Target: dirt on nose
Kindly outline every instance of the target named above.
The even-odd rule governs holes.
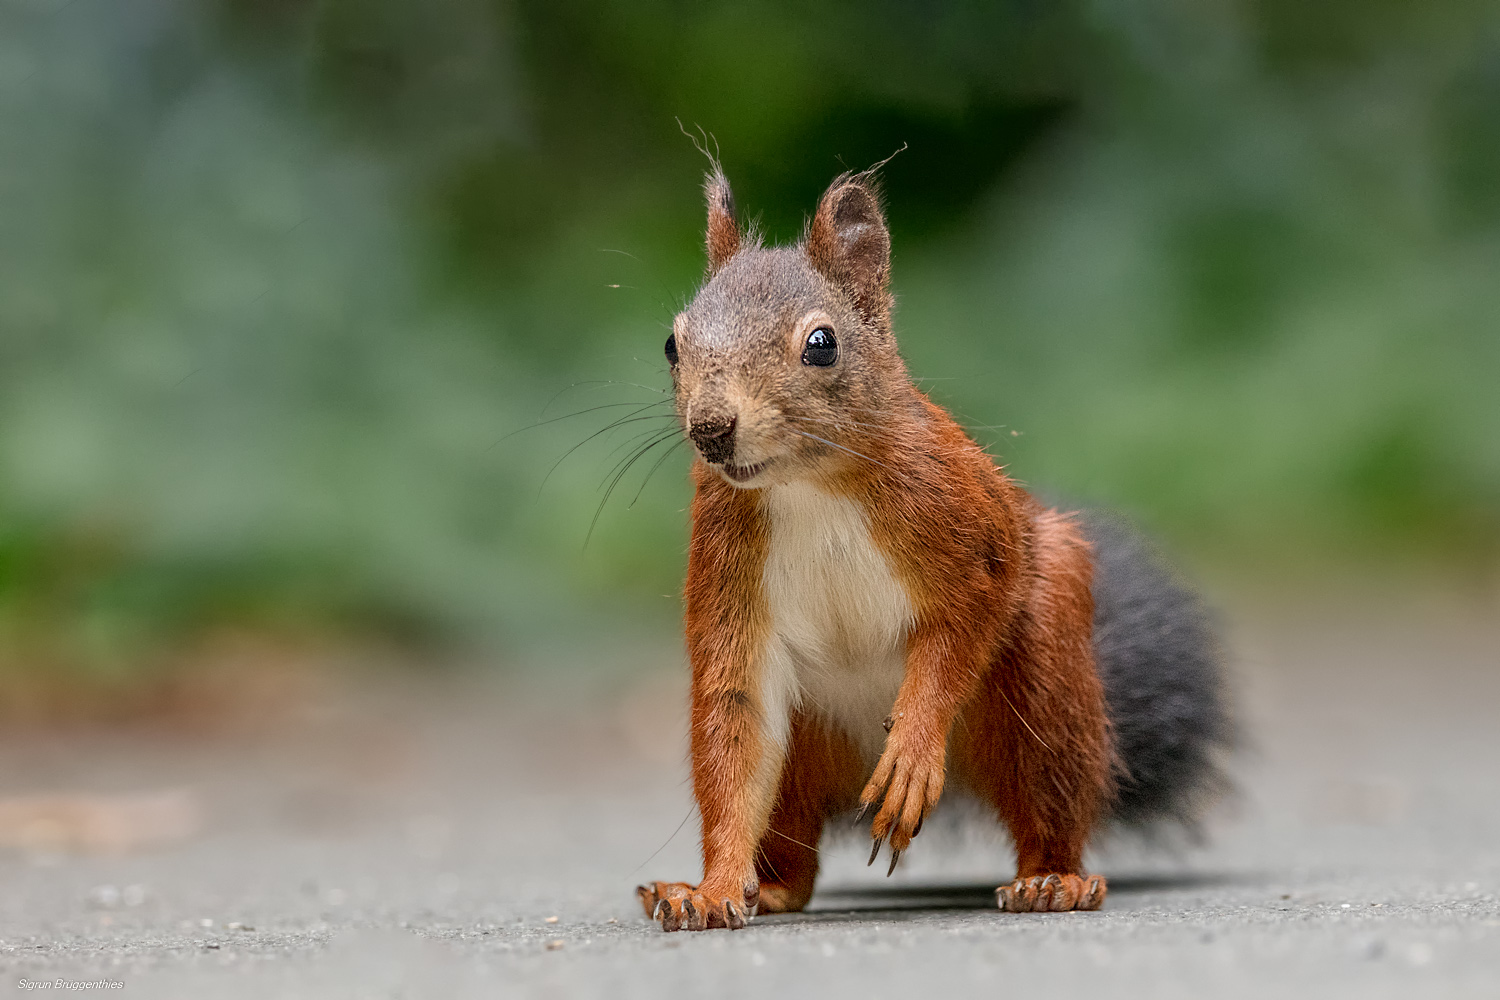
[[[689,436],[706,461],[712,464],[721,464],[733,457],[736,423],[736,419],[732,417],[711,417],[702,419],[695,419],[690,425]]]

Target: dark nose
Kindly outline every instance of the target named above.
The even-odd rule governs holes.
[[[711,417],[692,421],[689,431],[690,437],[707,462],[716,464],[726,462],[734,453],[734,433],[737,420],[733,417]]]

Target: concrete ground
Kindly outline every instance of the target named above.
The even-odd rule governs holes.
[[[928,828],[892,879],[865,867],[861,834],[827,844],[825,872],[811,913],[758,919],[746,931],[665,935],[643,918],[631,891],[638,881],[697,877],[696,834],[683,760],[682,671],[627,681],[615,672],[557,685],[391,678],[316,693],[279,721],[204,733],[164,727],[8,736],[0,754],[0,982],[19,993],[102,979],[105,993],[155,997],[305,997],[954,995],[1500,997],[1500,625],[1493,609],[1389,600],[1376,611],[1258,614],[1234,629],[1235,675],[1249,746],[1235,763],[1241,795],[1212,819],[1208,846],[1104,844],[1090,863],[1112,879],[1106,909],[1092,914],[1012,915],[994,911],[992,892],[1011,864],[1002,843],[984,827]]]

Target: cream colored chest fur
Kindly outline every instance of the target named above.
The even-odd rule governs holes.
[[[906,639],[915,615],[908,595],[871,537],[864,511],[854,501],[830,495],[803,483],[768,488],[763,499],[771,530],[761,587],[770,612],[771,632],[763,665],[763,702],[776,737],[784,741],[790,710],[795,707],[826,718],[845,730],[869,757],[877,756],[884,744],[883,719],[889,714],[903,676]]]

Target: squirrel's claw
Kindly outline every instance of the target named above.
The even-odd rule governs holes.
[[[649,918],[658,923],[663,931],[699,931],[716,928],[741,929],[747,925],[752,908],[747,902],[725,898],[715,899],[700,892],[698,886],[682,883],[659,883],[638,887],[637,893]]]
[[[893,732],[874,774],[861,795],[861,800],[867,804],[879,803],[870,833],[876,842],[876,851],[872,852],[871,865],[880,844],[888,839],[893,852],[898,855],[908,849],[912,840],[920,831],[927,812],[934,807],[941,794],[944,778],[944,748],[942,744],[905,737],[899,725]]]
[[[1107,892],[1107,883],[1101,876],[1087,876],[1074,873],[1050,873],[1017,879],[1013,883],[999,888],[996,894],[999,909],[1010,912],[1053,912],[1077,910],[1096,910],[1101,907]]]

